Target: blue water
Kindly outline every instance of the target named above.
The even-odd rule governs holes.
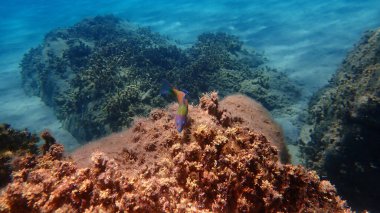
[[[294,1],[272,0],[267,1],[249,0],[238,1],[230,0],[186,1],[138,1],[134,0],[124,1],[109,0],[105,1],[83,0],[79,1],[61,0],[54,1],[42,0],[2,0],[0,4],[0,94],[0,122],[7,122],[18,128],[27,128],[33,131],[40,131],[45,128],[49,128],[59,140],[65,144],[68,150],[74,149],[78,144],[72,136],[62,128],[53,111],[47,107],[36,97],[27,97],[22,90],[18,64],[26,51],[42,42],[44,34],[55,28],[70,26],[84,18],[104,14],[113,14],[143,26],[151,26],[153,30],[179,41],[185,45],[191,44],[201,32],[210,31],[224,31],[237,35],[248,44],[254,46],[257,51],[265,53],[269,60],[269,64],[287,73],[292,78],[303,84],[304,98],[303,102],[294,106],[302,110],[311,94],[326,84],[328,80],[342,60],[347,52],[357,42],[364,31],[380,26],[380,1],[376,0],[361,1],[357,0],[301,1]],[[297,137],[297,128],[291,125],[291,115],[276,118],[284,127],[289,137]]]

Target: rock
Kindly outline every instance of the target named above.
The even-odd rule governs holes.
[[[37,135],[33,134],[26,130],[16,130],[12,128],[9,124],[0,124],[0,187],[5,186],[11,179],[11,174],[14,169],[13,162],[22,156],[29,154],[35,154],[38,152],[37,143],[39,139]]]
[[[378,203],[378,192],[380,188],[378,181],[380,177],[380,162],[379,153],[380,145],[379,141],[380,133],[380,29],[366,33],[359,44],[350,52],[328,85],[316,94],[310,103],[308,124],[304,127],[309,129],[309,137],[304,136],[302,150],[307,166],[318,171],[321,175],[325,176],[336,186],[338,191],[349,203],[355,209],[367,209],[375,212],[380,211]]]
[[[86,19],[69,28],[53,30],[46,35],[42,44],[30,50],[24,57],[21,64],[22,71],[23,87],[28,94],[39,96],[45,103],[53,108],[66,129],[80,142],[86,142],[130,126],[135,116],[147,115],[153,107],[162,107],[169,103],[159,96],[161,82],[164,78],[180,89],[185,89],[189,91],[190,101],[198,102],[198,98],[204,92],[216,90],[223,96],[233,93],[240,92],[254,98],[270,109],[281,109],[294,103],[298,99],[299,88],[283,74],[266,66],[264,57],[244,45],[237,37],[223,33],[205,33],[199,36],[196,42],[190,48],[183,48],[172,41],[146,28],[141,28],[113,16],[99,16],[92,18]],[[258,93],[256,88],[265,88],[264,93]]]
[[[256,132],[241,118],[232,116],[228,110],[221,108],[218,103],[217,95],[213,93],[203,97],[200,106],[190,106],[189,117],[190,121],[181,134],[176,131],[172,114],[175,110],[175,105],[170,106],[168,110],[153,110],[149,118],[140,118],[130,129],[107,137],[86,145],[70,156],[73,161],[53,158],[56,148],[52,149],[46,155],[36,157],[36,164],[33,168],[28,167],[13,174],[15,178],[0,196],[0,212],[48,212],[52,211],[73,212],[90,212],[95,211],[116,212],[120,211],[137,212],[289,212],[350,212],[344,201],[339,198],[333,185],[325,180],[321,180],[315,172],[307,170],[301,166],[284,165],[279,162],[278,149],[260,132]],[[155,149],[146,150],[147,145],[155,143]]]

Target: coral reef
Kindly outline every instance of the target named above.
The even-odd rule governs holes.
[[[264,57],[247,47],[236,37],[223,33],[205,33],[199,36],[194,45],[188,48],[181,47],[164,37],[145,28],[138,27],[112,16],[100,16],[90,19],[86,19],[67,29],[57,29],[47,34],[42,44],[26,53],[21,64],[24,90],[29,94],[39,96],[47,105],[52,106],[68,131],[80,141],[84,142],[119,130],[130,125],[135,116],[147,115],[153,107],[163,107],[167,102],[158,95],[161,80],[166,79],[179,88],[188,90],[192,99],[195,103],[203,92],[217,90],[222,96],[238,92],[243,93],[259,101],[270,110],[283,108],[295,102],[299,95],[299,90],[295,82],[291,81],[281,73],[266,66]]]
[[[2,187],[8,183],[11,179],[10,177],[12,170],[12,162],[21,156],[28,154],[36,154],[38,149],[36,145],[39,139],[36,135],[32,134],[26,130],[21,131],[11,128],[9,124],[0,124],[0,187]]]
[[[353,208],[358,209],[366,208],[373,211],[380,211],[380,205],[378,204],[380,187],[379,183],[380,177],[380,162],[379,153],[380,145],[379,141],[380,133],[380,29],[373,31],[367,32],[361,41],[347,57],[331,80],[328,86],[315,95],[309,106],[310,115],[302,139],[303,144],[302,151],[308,167],[317,170],[321,175],[326,176],[337,188],[339,193],[346,199]]]
[[[100,141],[89,144],[71,156],[74,162],[62,158],[63,148],[58,144],[53,144],[45,155],[32,159],[28,157],[25,161],[34,160],[33,166],[26,166],[13,174],[14,180],[0,196],[0,211],[26,212],[35,211],[50,212],[54,211],[65,212],[91,212],[95,211],[116,212],[120,211],[135,212],[350,212],[344,201],[337,196],[335,189],[328,181],[320,179],[315,172],[307,170],[300,166],[285,165],[280,163],[277,148],[272,145],[262,133],[248,128],[243,118],[232,116],[228,110],[220,107],[216,94],[212,93],[202,97],[199,106],[190,106],[188,127],[179,135],[174,128],[172,112],[176,109],[174,104],[167,110],[156,109],[151,112],[149,118],[142,118],[134,123],[133,127],[126,131],[106,137]],[[92,152],[90,164],[83,158],[87,152]]]

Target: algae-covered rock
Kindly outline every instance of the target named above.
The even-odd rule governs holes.
[[[270,109],[280,108],[288,105],[299,96],[292,94],[299,92],[295,84],[275,70],[265,67],[265,59],[253,50],[245,46],[237,37],[223,33],[205,33],[199,36],[193,46],[185,49],[166,38],[146,28],[138,27],[112,16],[99,16],[91,19],[86,19],[71,27],[64,29],[57,29],[47,34],[42,44],[26,53],[21,64],[24,89],[27,93],[40,96],[46,104],[53,107],[66,128],[80,141],[87,141],[121,129],[129,125],[135,116],[145,115],[154,107],[161,107],[168,103],[159,96],[161,80],[166,79],[178,88],[188,90],[190,94],[190,101],[196,102],[198,97],[205,91],[218,90],[222,96],[232,93],[241,92],[259,100]],[[265,94],[256,94],[256,87],[265,87]],[[291,93],[282,87],[292,88]],[[284,79],[280,84],[276,83],[278,79]]]
[[[378,202],[379,198],[380,162],[379,152],[380,148],[380,44],[380,29],[365,34],[361,41],[347,57],[328,85],[312,98],[309,108],[309,120],[304,129],[308,129],[309,136],[303,137],[304,146],[302,150],[307,166],[318,171],[322,175],[327,176],[337,188],[339,193],[355,208],[380,211]]]
[[[247,115],[244,110],[252,108],[251,100],[244,96],[236,96],[226,99],[231,101],[236,98],[245,102],[240,108],[235,104],[228,101],[219,104],[216,93],[211,93],[202,97],[198,106],[189,105],[189,122],[181,135],[176,131],[172,114],[177,105],[170,105],[168,110],[158,109],[153,110],[148,118],[141,118],[129,129],[103,138],[96,142],[87,144],[71,155],[72,160],[61,159],[62,147],[55,143],[44,156],[35,157],[36,164],[32,167],[26,165],[23,170],[14,173],[14,179],[0,195],[0,212],[7,212],[146,212],[351,212],[345,202],[338,196],[334,187],[329,181],[320,179],[315,172],[307,170],[301,166],[285,165],[280,163],[278,150],[265,136],[270,130],[261,133],[250,127],[262,125],[266,120],[243,118],[238,115]],[[228,111],[239,109],[239,114]],[[249,124],[254,120],[256,125]]]
[[[37,147],[36,143],[37,143],[39,139],[36,135],[32,134],[26,130],[16,130],[12,128],[7,124],[0,124],[0,188],[6,184],[11,180],[12,164],[11,162],[15,159],[26,154],[37,154]]]

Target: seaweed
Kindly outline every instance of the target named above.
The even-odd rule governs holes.
[[[78,150],[68,158],[63,157],[63,145],[53,143],[44,155],[23,158],[20,165],[23,169],[13,173],[14,179],[0,196],[0,212],[94,212],[98,211],[109,212],[351,212],[345,201],[339,197],[334,187],[329,181],[320,179],[316,172],[308,170],[301,166],[285,165],[279,162],[280,152],[286,152],[281,146],[282,141],[276,141],[278,145],[273,145],[266,136],[268,132],[273,131],[273,124],[268,126],[266,133],[253,129],[246,125],[250,120],[249,116],[240,117],[233,112],[240,111],[244,114],[256,106],[244,104],[232,112],[221,107],[223,100],[219,102],[218,95],[214,92],[203,95],[198,106],[190,105],[193,119],[182,136],[175,132],[171,114],[175,107],[173,104],[167,110],[159,109],[152,110],[148,118],[141,118],[128,130],[108,136]],[[238,95],[230,97],[232,105],[234,99],[243,100],[247,103],[251,103],[250,98]],[[107,147],[111,141],[113,147]],[[260,109],[256,115],[261,116]]]
[[[26,130],[16,130],[12,128],[9,124],[0,124],[0,187],[2,187],[8,183],[11,179],[11,173],[13,170],[12,165],[12,161],[24,155],[29,154],[36,154],[38,151],[37,145],[36,145],[39,140],[37,135],[33,134]]]
[[[188,90],[190,94],[190,101],[197,102],[199,96],[206,91],[217,90],[222,97],[234,93],[241,92],[258,99],[271,109],[277,109],[289,105],[298,97],[291,94],[279,84],[286,85],[290,88],[298,89],[295,83],[283,76],[280,84],[274,83],[282,74],[272,69],[265,68],[265,58],[249,47],[245,47],[238,37],[224,33],[204,33],[200,35],[194,45],[189,48],[182,48],[172,41],[145,27],[137,27],[114,16],[110,15],[86,19],[67,29],[58,29],[46,34],[43,44],[36,48],[31,50],[25,55],[21,64],[24,89],[34,95],[40,96],[45,103],[54,108],[59,119],[63,121],[65,127],[80,141],[85,142],[91,139],[116,131],[130,125],[134,117],[146,115],[154,107],[162,107],[169,103],[158,95],[162,78],[166,79],[178,88]],[[254,87],[266,87],[265,94],[258,95]]]
[[[380,161],[378,156],[380,132],[380,93],[380,58],[378,57],[380,36],[380,29],[373,31],[367,32],[359,43],[347,56],[327,86],[315,94],[309,104],[307,123],[309,139],[301,140],[301,149],[306,166],[319,172],[319,174],[328,177],[354,209],[361,210],[365,209],[376,212],[380,210],[376,193],[380,188],[378,182],[380,175],[379,169]]]

